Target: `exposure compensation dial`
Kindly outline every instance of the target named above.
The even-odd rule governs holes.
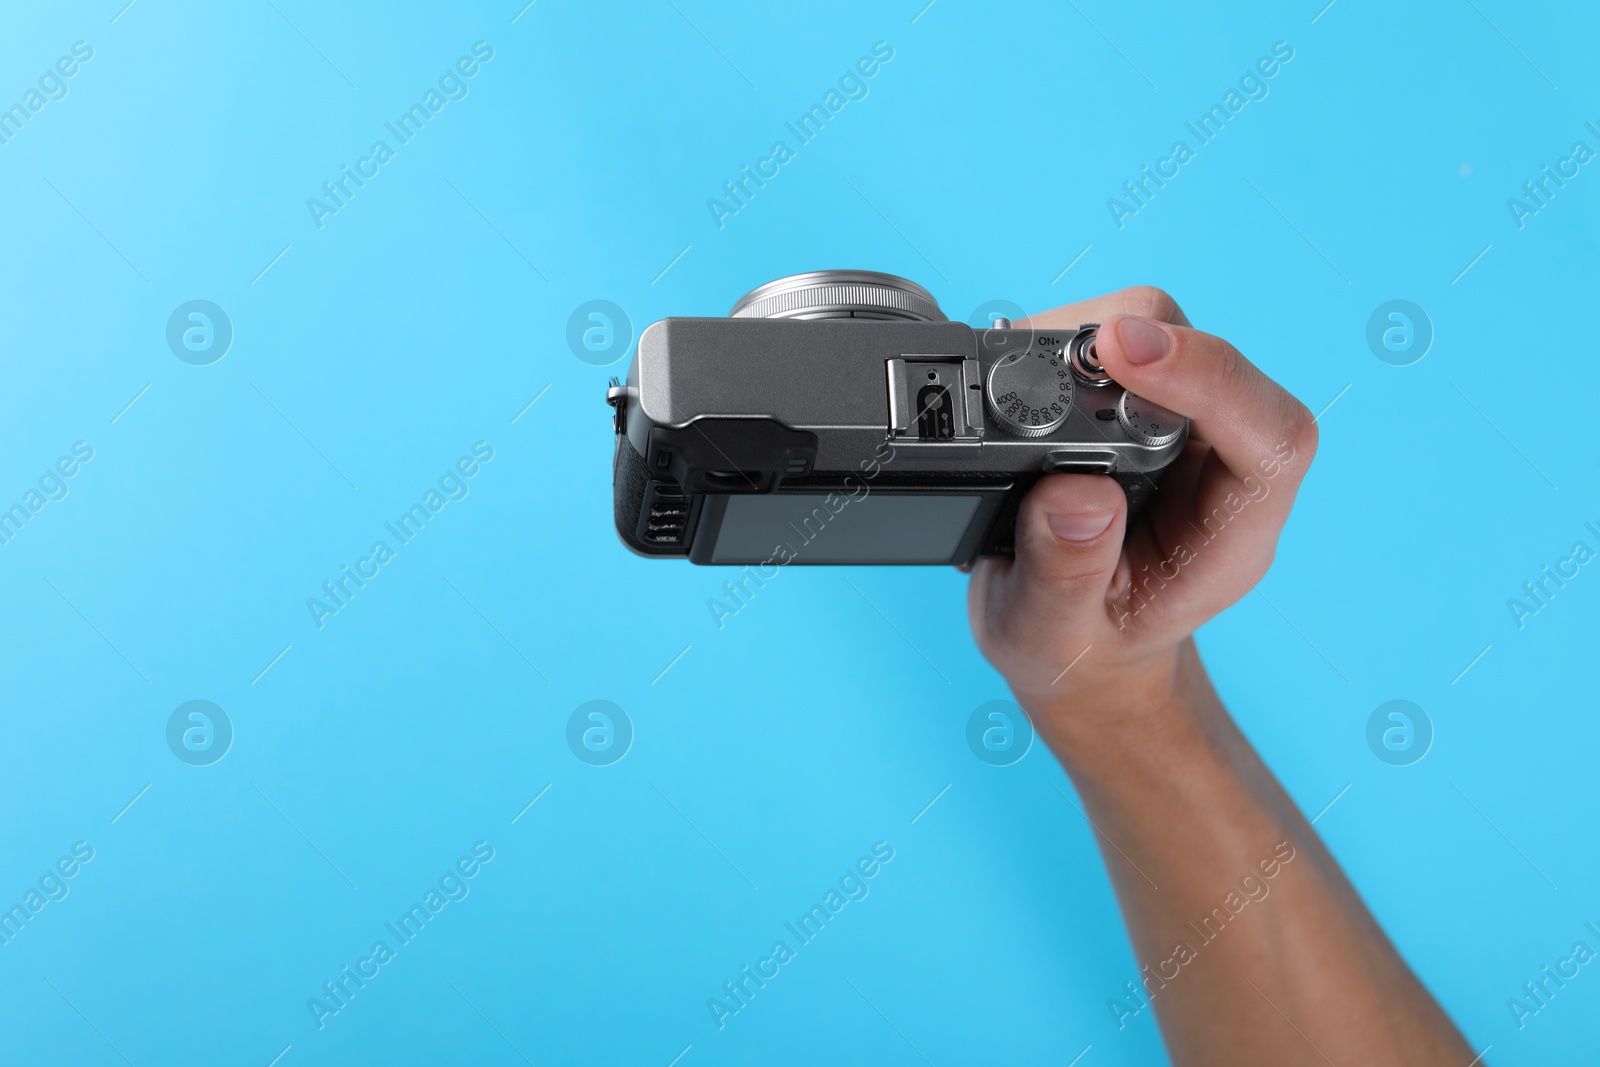
[[[1147,446],[1157,447],[1172,443],[1183,431],[1186,422],[1182,416],[1126,390],[1118,402],[1117,411],[1118,422],[1131,438]]]

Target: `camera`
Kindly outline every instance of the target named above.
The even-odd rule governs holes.
[[[1121,483],[1132,514],[1142,508],[1187,440],[1188,420],[1123,389],[1102,369],[1095,354],[1096,323],[1065,330],[1017,328],[1003,318],[980,330],[946,319],[929,291],[898,276],[866,271],[818,271],[784,277],[754,289],[735,303],[728,318],[665,318],[644,330],[624,384],[613,378],[607,394],[615,429],[614,520],[623,543],[643,556],[685,558],[697,564],[966,564],[983,555],[1011,556],[1021,499],[1041,476],[1059,472],[1107,474]]]

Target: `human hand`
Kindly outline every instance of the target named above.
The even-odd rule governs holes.
[[[1193,630],[1251,590],[1273,560],[1277,539],[1317,445],[1317,425],[1305,407],[1218,337],[1194,330],[1174,300],[1156,288],[1136,287],[1032,316],[1027,325],[1074,329],[1084,322],[1101,322],[1096,347],[1101,364],[1119,385],[1191,419],[1190,438],[1143,512],[1129,525],[1124,494],[1117,482],[1103,475],[1053,475],[1042,478],[1023,503],[1017,518],[1015,560],[985,558],[974,568],[969,590],[969,615],[976,641],[1047,737],[1062,725],[1164,704],[1178,689],[1184,649]]]

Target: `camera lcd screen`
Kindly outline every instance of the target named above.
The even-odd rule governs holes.
[[[960,546],[983,497],[964,493],[934,494],[875,492],[853,499],[842,494],[834,495],[829,506],[829,494],[787,493],[728,495],[711,561],[715,564],[777,562],[819,563],[903,563],[936,564],[950,562]]]

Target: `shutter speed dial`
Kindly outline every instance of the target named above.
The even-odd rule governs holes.
[[[1185,425],[1184,417],[1125,390],[1116,408],[1118,422],[1128,435],[1144,445],[1157,447],[1171,443],[1182,433]]]
[[[1000,358],[991,368],[986,385],[987,407],[1003,431],[1026,439],[1049,435],[1063,424],[1071,410],[1073,379],[1061,349],[1032,348],[1012,352]]]

